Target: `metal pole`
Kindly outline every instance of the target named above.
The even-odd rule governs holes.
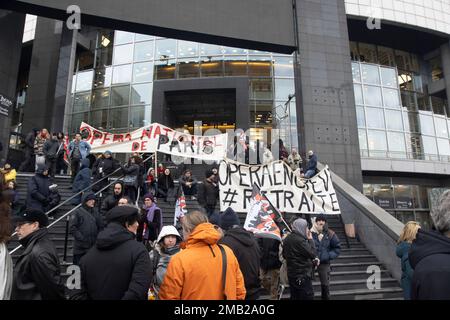
[[[68,215],[66,219],[65,234],[64,252],[63,259],[63,261],[66,262],[67,254],[68,240],[69,228],[69,224],[70,218]]]

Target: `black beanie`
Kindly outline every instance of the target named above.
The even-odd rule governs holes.
[[[236,225],[240,225],[240,221],[237,214],[236,214],[232,208],[227,208],[224,213],[220,215],[218,224],[223,230],[227,230],[231,228],[232,226]]]

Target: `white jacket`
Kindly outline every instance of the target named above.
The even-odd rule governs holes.
[[[13,266],[11,257],[6,247],[5,243],[0,243],[0,300],[9,300],[11,295],[12,286],[13,270]]]

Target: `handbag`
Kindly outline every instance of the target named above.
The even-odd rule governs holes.
[[[224,249],[220,244],[219,246],[222,256],[222,289],[224,296],[224,300],[227,300],[226,292],[225,291],[226,281],[227,263],[227,258],[226,253]]]
[[[135,186],[137,181],[137,177],[135,176],[128,175],[123,178],[123,182],[125,186]]]

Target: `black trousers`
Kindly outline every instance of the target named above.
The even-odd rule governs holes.
[[[46,162],[48,167],[49,167],[49,176],[54,177],[57,171],[56,172],[57,163],[57,159],[52,159],[46,158]]]
[[[314,300],[314,293],[311,278],[307,277],[303,277],[305,278],[299,278],[295,279],[289,278],[289,283],[291,298],[289,299],[294,300]]]
[[[71,167],[71,176],[72,182],[73,182],[76,176],[80,169],[80,165],[81,159],[76,158],[72,158],[70,161]]]
[[[133,203],[132,204],[136,203],[137,191],[136,187],[132,186],[125,186],[125,195],[128,196]]]

